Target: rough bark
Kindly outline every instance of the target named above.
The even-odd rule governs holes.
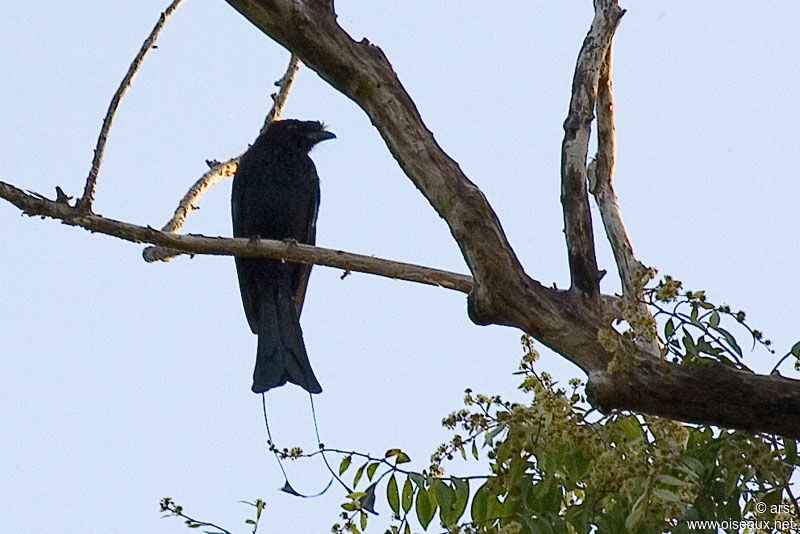
[[[685,367],[664,361],[649,348],[635,346],[620,336],[615,354],[608,353],[598,341],[598,332],[609,332],[604,304],[613,298],[598,294],[596,270],[588,214],[582,207],[587,203],[585,168],[580,169],[581,153],[585,164],[584,136],[588,135],[590,117],[581,99],[597,93],[597,76],[613,33],[622,12],[613,0],[595,0],[598,15],[583,48],[590,48],[574,85],[577,119],[565,125],[565,141],[570,137],[566,194],[576,205],[565,209],[565,221],[574,219],[576,230],[568,244],[573,285],[567,292],[549,288],[528,276],[508,243],[498,218],[479,189],[463,174],[458,165],[437,144],[381,50],[367,41],[356,42],[337,25],[332,2],[323,0],[225,0],[259,28],[288,49],[335,88],[353,100],[366,112],[403,170],[449,226],[473,277],[295,244],[170,234],[98,216],[70,206],[64,196],[53,202],[0,181],[0,194],[27,214],[53,217],[67,223],[137,242],[146,242],[191,253],[247,255],[314,263],[412,280],[469,292],[468,313],[476,324],[501,324],[520,328],[583,369],[589,377],[588,390],[595,404],[604,410],[627,409],[683,420],[800,438],[800,381],[776,376],[761,376],[725,366]],[[612,359],[625,362],[608,370]]]
[[[592,227],[587,212],[566,210],[565,220],[574,218],[578,229],[569,248],[579,247],[571,272],[575,291],[560,291],[546,287],[527,276],[506,239],[499,220],[480,190],[463,174],[457,164],[438,146],[382,51],[365,39],[357,43],[337,24],[332,2],[317,2],[310,0],[225,0],[252,23],[297,56],[336,89],[353,100],[368,115],[403,170],[448,225],[475,279],[468,305],[469,316],[478,324],[500,324],[518,327],[582,368],[589,376],[594,400],[604,409],[631,409],[686,421],[700,421],[725,427],[767,431],[800,438],[796,418],[800,381],[785,378],[761,376],[719,365],[712,373],[663,361],[658,355],[619,340],[631,363],[624,371],[607,372],[612,356],[598,344],[598,331],[604,327],[601,306],[596,296],[597,270],[586,237],[586,229]],[[595,98],[598,75],[622,11],[612,0],[595,0],[596,17],[581,53],[587,50],[586,68],[575,77],[576,101]],[[583,104],[565,125],[565,143],[570,137],[582,151],[592,111]],[[579,204],[586,205],[585,168],[568,159],[567,195]],[[771,404],[752,403],[753,396],[724,394],[742,383],[764,394],[758,398],[773,398]],[[655,389],[674,397],[674,402],[652,394]],[[770,396],[777,381],[784,394]],[[673,377],[694,376],[695,380],[676,381]],[[660,383],[671,387],[659,390]]]

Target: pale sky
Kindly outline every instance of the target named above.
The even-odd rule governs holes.
[[[158,499],[170,495],[192,515],[242,533],[251,510],[238,501],[262,498],[268,503],[259,532],[328,532],[344,497],[336,487],[316,500],[300,500],[279,492],[283,476],[266,448],[259,396],[249,392],[256,341],[246,325],[231,257],[196,257],[151,266],[140,259],[142,247],[50,221],[21,217],[17,208],[0,200],[0,323],[2,327],[0,395],[0,525],[14,534],[53,532],[175,533],[185,531],[179,519],[160,519]],[[782,353],[800,338],[797,317],[800,177],[798,171],[797,31],[800,12],[791,2],[630,2],[617,34],[615,84],[619,153],[615,186],[637,257],[719,302],[742,308]],[[399,2],[389,5],[344,0],[337,2],[339,22],[356,40],[365,37],[383,49],[439,143],[486,194],[529,276],[565,288],[569,281],[559,201],[559,153],[575,59],[592,17],[591,1],[506,2],[489,9],[480,2]],[[467,318],[464,294],[357,273],[342,280],[337,269],[314,268],[301,320],[311,362],[325,391],[315,399],[324,444],[379,454],[394,446],[407,450],[421,470],[438,444],[448,438],[440,419],[460,407],[464,388],[521,399],[513,372],[522,353],[517,329],[474,326]],[[99,181],[96,213],[160,228],[210,159],[226,159],[242,152],[256,135],[289,55],[222,1],[186,0],[169,22],[116,115]],[[96,1],[41,3],[6,0],[0,15],[0,152],[5,163],[0,179],[54,198],[55,185],[79,196],[108,101],[167,0],[120,4]],[[323,246],[463,272],[467,269],[444,223],[402,173],[362,111],[305,68],[299,75],[283,117],[322,120],[339,137],[312,152],[323,185],[317,242]],[[267,394],[273,435],[280,446],[316,447],[306,393],[288,385]],[[206,194],[184,231],[230,236],[229,180]],[[305,494],[319,491],[330,478],[319,461],[287,465],[293,486]],[[564,380],[581,372],[557,355],[545,353],[539,367]],[[604,292],[618,290],[609,249],[597,234]],[[391,515],[383,499],[373,529],[381,533]],[[771,367],[769,355],[757,351],[750,363],[761,372]],[[481,472],[483,465],[456,461],[453,472]]]

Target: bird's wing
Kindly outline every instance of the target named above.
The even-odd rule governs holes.
[[[316,222],[320,200],[320,195],[318,181],[315,180],[316,184],[314,197],[307,207],[309,213],[305,219],[308,223],[302,243],[314,245],[316,237]],[[312,264],[302,264],[300,269],[298,269],[295,281],[294,299],[298,317],[300,316],[304,301],[304,298],[309,278]]]

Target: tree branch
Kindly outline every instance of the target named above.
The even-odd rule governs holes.
[[[295,52],[303,61],[367,112],[401,167],[449,225],[475,278],[468,276],[299,244],[270,241],[177,235],[109,219],[72,206],[62,193],[55,202],[0,181],[0,194],[28,215],[52,217],[70,224],[135,242],[146,242],[191,253],[257,256],[319,264],[441,286],[469,293],[468,311],[474,323],[512,325],[530,334],[583,369],[589,376],[588,390],[595,404],[603,409],[631,409],[685,421],[698,421],[723,427],[775,433],[800,439],[797,414],[800,410],[800,381],[774,376],[761,376],[722,365],[686,367],[664,361],[645,347],[639,347],[610,329],[600,304],[608,299],[585,298],[590,292],[549,289],[526,275],[510,247],[498,220],[482,193],[437,145],[381,50],[365,41],[356,43],[337,25],[331,2],[304,0],[227,0],[269,35]],[[598,13],[605,13],[609,41],[621,13],[613,0],[595,0]],[[586,91],[586,84],[578,83],[577,91]],[[582,147],[584,164],[587,146]]]
[[[590,165],[588,174],[590,191],[593,195],[598,206],[607,236],[611,245],[621,282],[624,298],[642,300],[642,280],[648,268],[635,258],[632,246],[623,221],[613,186],[613,176],[615,163],[616,137],[614,118],[614,103],[612,85],[613,41],[607,51],[600,73],[597,103],[597,129],[598,149],[594,163]]]
[[[76,202],[76,208],[86,212],[91,212],[99,169],[103,156],[108,134],[110,130],[114,116],[123,97],[133,78],[138,71],[147,52],[153,48],[156,40],[168,17],[175,11],[182,0],[174,0],[160,16],[158,21],[149,35],[145,40],[112,98],[101,128],[94,154],[93,161],[87,177],[83,194]]]
[[[180,229],[188,216],[195,208],[196,204],[204,193],[222,179],[233,176],[238,168],[240,155],[222,163],[218,162],[213,165],[210,170],[203,174],[188,191],[179,203],[173,216],[162,229],[162,231],[175,233]],[[273,121],[278,119],[288,99],[288,95],[300,66],[300,59],[292,53],[287,69],[284,74],[275,84],[280,89],[271,95],[273,102],[264,122],[261,132]],[[143,250],[143,257],[147,262],[162,261],[167,261],[183,253],[179,250],[150,246]]]
[[[568,116],[564,123],[565,134],[562,145],[561,170],[561,197],[572,287],[590,296],[599,295],[599,282],[602,275],[598,270],[595,252],[591,214],[588,201],[586,165],[588,149],[600,71],[615,30],[624,12],[614,1],[595,2],[596,11],[594,19],[579,54],[573,79],[572,92]]]
[[[180,229],[188,216],[194,210],[199,199],[208,189],[223,179],[234,175],[238,167],[239,156],[224,162],[214,164],[211,169],[202,175],[188,191],[181,200],[172,217],[162,228],[163,232],[175,233]],[[167,261],[184,253],[175,249],[156,246],[148,246],[142,252],[143,257],[146,262]]]
[[[585,294],[597,294],[597,273],[593,256],[574,246],[574,261],[579,267],[574,285],[586,293],[549,289],[526,275],[506,239],[499,221],[480,190],[461,172],[460,168],[436,143],[382,51],[365,40],[356,43],[337,24],[331,3],[308,0],[225,0],[257,27],[301,58],[303,62],[365,111],[405,173],[446,221],[475,279],[468,301],[469,317],[478,324],[500,324],[518,327],[584,369],[592,380],[591,389],[600,406],[609,409],[628,409],[632,398],[640,411],[687,421],[695,420],[694,407],[704,395],[709,402],[706,422],[724,427],[750,429],[756,420],[757,430],[799,437],[794,415],[777,420],[772,414],[790,414],[800,396],[800,382],[791,379],[759,376],[726,367],[702,375],[704,387],[695,391],[697,403],[668,405],[660,399],[647,400],[651,389],[674,374],[698,372],[661,360],[659,355],[615,335],[618,355],[623,353],[628,371],[607,371],[614,356],[598,342],[598,333],[610,331],[597,299],[585,299]],[[597,15],[580,56],[584,62],[576,71],[576,110],[580,112],[568,118],[568,197],[577,205],[586,205],[588,193],[585,186],[589,128],[600,69],[614,31],[623,12],[613,0],[595,0]],[[732,384],[748,381],[753,388],[769,391],[775,380],[782,380],[786,395],[777,400],[777,413],[751,404],[736,396],[724,407],[718,406],[719,394]],[[566,215],[579,230],[587,221],[580,207]],[[641,362],[647,382],[628,379],[627,372],[636,374]],[[591,237],[585,231],[579,238]],[[675,386],[680,394],[688,393]]]
[[[268,125],[279,118],[287,101],[289,93],[297,73],[301,65],[300,59],[292,52],[289,63],[284,75],[274,84],[280,89],[271,95],[273,103],[266,117],[260,133],[263,133]]]
[[[644,295],[643,288],[648,279],[648,268],[636,259],[621,215],[613,185],[613,177],[616,154],[616,135],[614,117],[614,103],[612,87],[613,57],[613,39],[606,52],[599,75],[596,106],[597,116],[597,152],[594,160],[587,168],[589,190],[594,197],[599,209],[607,237],[611,246],[620,279],[625,302],[619,307],[620,317],[630,319],[631,307],[639,314],[652,318],[652,313],[643,299]],[[655,355],[660,353],[657,337],[653,332],[641,332],[639,338],[645,349]]]
[[[304,263],[312,263],[352,271],[361,272],[436,286],[468,293],[472,287],[472,278],[466,275],[400,262],[296,243],[268,240],[180,235],[161,231],[83,212],[64,201],[51,201],[39,195],[27,193],[0,180],[0,195],[28,215],[54,218],[68,225],[78,226],[90,231],[104,234],[136,243],[150,243],[176,250],[180,253],[268,257],[274,259]]]
[[[465,176],[457,164],[439,147],[382,51],[365,40],[356,43],[337,23],[332,3],[306,0],[226,0],[230,4],[271,37],[291,51],[329,83],[360,106],[370,118],[403,170],[448,225],[475,279],[475,285],[470,300],[473,319],[479,322],[496,322],[495,309],[506,307],[492,300],[498,293],[492,289],[518,285],[522,267],[508,242],[497,217],[480,190]]]
[[[593,405],[604,411],[620,409],[644,412],[683,421],[714,425],[756,432],[774,433],[793,439],[800,439],[800,381],[778,376],[755,375],[750,372],[737,370],[717,362],[688,366],[672,364],[656,360],[647,360],[611,373],[604,371],[590,373],[590,381],[587,387],[587,396]],[[719,424],[723,419],[729,424]]]

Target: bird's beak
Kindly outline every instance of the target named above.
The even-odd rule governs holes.
[[[315,132],[308,134],[308,138],[315,143],[327,140],[336,138],[336,135],[334,133],[323,130]]]

